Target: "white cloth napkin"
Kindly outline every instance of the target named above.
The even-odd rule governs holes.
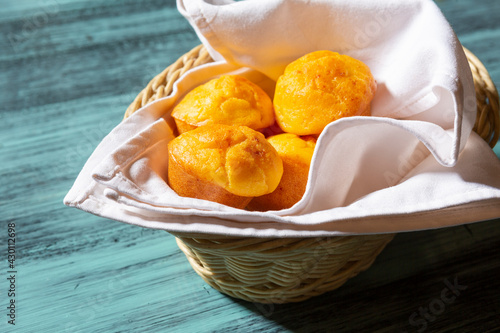
[[[500,217],[500,161],[484,141],[471,131],[475,118],[475,95],[471,73],[461,46],[451,28],[433,2],[429,0],[407,1],[385,0],[337,1],[259,0],[237,2],[227,1],[178,0],[179,11],[188,19],[216,62],[190,70],[177,82],[172,94],[141,109],[116,127],[100,144],[87,162],[64,201],[68,205],[105,217],[141,226],[176,232],[189,232],[249,236],[285,237],[398,232],[442,227]],[[171,190],[164,180],[167,162],[167,142],[173,138],[170,111],[184,93],[218,75],[232,73],[243,75],[261,86],[272,96],[275,80],[289,62],[310,51],[327,49],[350,55],[363,61],[370,67],[378,83],[378,90],[372,105],[372,117],[354,117],[339,120],[327,126],[318,141],[305,194],[302,200],[289,209],[272,212],[250,212],[207,201],[180,197]]]

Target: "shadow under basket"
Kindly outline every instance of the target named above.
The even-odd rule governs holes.
[[[284,303],[301,301],[338,288],[348,280],[371,266],[377,256],[392,239],[395,234],[384,234],[304,238],[282,238],[228,237],[217,235],[175,233],[177,244],[184,253],[195,271],[212,287],[227,295],[248,301],[262,303]],[[470,51],[464,48],[472,71],[475,86],[478,112],[474,130],[492,147],[497,143],[500,132],[499,107],[498,93],[485,67]],[[204,47],[200,45],[185,54],[159,74],[142,90],[126,111],[125,118],[150,102],[170,94],[176,80],[188,70],[213,61]]]

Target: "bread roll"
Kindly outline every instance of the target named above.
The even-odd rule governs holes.
[[[315,148],[316,140],[313,136],[300,137],[294,134],[288,133],[276,135],[268,138],[268,140],[278,153],[283,163],[283,175],[279,184],[275,191],[269,194],[254,198],[247,207],[248,210],[254,210],[261,211],[286,209],[291,207],[301,199],[304,194],[308,178],[310,164]]]
[[[170,142],[168,146],[168,184],[176,193],[182,196],[208,200],[238,208],[244,208],[253,197],[263,195],[274,191],[278,185],[283,173],[283,164],[277,152],[262,134],[245,126],[233,126],[217,124],[200,127],[182,134]]]
[[[247,126],[253,129],[258,130],[268,127],[274,123],[274,112],[271,98],[257,85],[242,76],[232,75],[225,75],[214,79],[190,91],[172,111],[172,116],[175,120],[179,133],[181,134],[187,131],[203,125],[214,124],[239,125]]]
[[[306,55],[289,64],[277,82],[274,98],[274,105],[277,122],[283,131],[300,135],[317,135],[331,122],[344,117],[365,115],[370,115],[370,104],[376,91],[376,82],[369,68],[362,62],[349,56],[330,51],[316,51]]]

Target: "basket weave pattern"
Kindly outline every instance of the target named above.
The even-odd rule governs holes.
[[[394,234],[303,238],[258,238],[226,237],[214,235],[175,233],[178,247],[183,251],[194,270],[212,287],[228,295],[249,301],[261,303],[277,303],[298,302],[337,288],[344,284],[348,279],[369,268],[377,256],[392,239]],[[484,65],[468,50],[464,48],[473,74],[478,110],[474,131],[480,135],[492,148],[498,140],[500,130],[499,107],[499,95]],[[125,118],[152,101],[169,95],[172,91],[174,82],[188,70],[213,61],[204,47],[200,45],[188,52],[154,78],[139,94],[126,111]]]
[[[263,303],[280,303],[301,301],[337,288],[350,278],[369,267],[388,242],[392,239],[393,235],[381,235],[307,238],[228,238],[208,239],[185,236],[177,234],[177,244],[186,255],[193,268],[209,285],[222,292],[231,296],[249,301]]]

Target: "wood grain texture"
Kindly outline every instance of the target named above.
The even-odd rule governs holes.
[[[2,256],[0,262],[0,332],[418,332],[495,332],[500,328],[500,220],[480,222],[465,226],[397,235],[369,270],[352,279],[340,289],[301,303],[282,305],[259,305],[229,298],[210,288],[193,271],[170,235],[162,231],[145,229],[101,218],[63,206],[62,201],[84,163],[100,140],[120,121],[127,106],[150,79],[199,42],[191,27],[177,11],[174,1],[132,0],[123,1],[3,0],[0,19],[0,196]],[[452,25],[463,44],[481,59],[496,83],[500,83],[500,1],[443,0],[436,2]],[[7,274],[6,245],[8,223],[16,223],[16,326],[7,325]],[[443,303],[442,295],[452,302]],[[457,286],[453,294],[449,285]],[[500,156],[499,144],[494,151]]]

